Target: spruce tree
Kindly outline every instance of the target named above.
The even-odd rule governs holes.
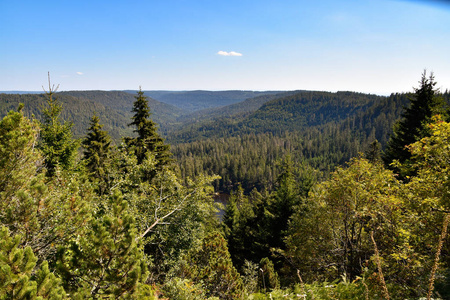
[[[43,109],[43,121],[41,124],[40,140],[39,147],[43,154],[45,160],[44,164],[47,170],[47,176],[52,178],[55,174],[58,166],[65,170],[69,170],[74,165],[78,147],[78,142],[72,139],[72,130],[73,124],[69,122],[61,122],[60,117],[62,106],[54,95],[58,88],[50,85],[50,76],[49,78],[49,89],[46,93],[47,101],[47,107]]]
[[[128,126],[136,126],[134,131],[138,137],[125,139],[127,146],[133,149],[139,164],[142,163],[149,153],[154,154],[157,161],[157,168],[160,169],[161,167],[170,163],[170,158],[171,154],[169,150],[169,145],[164,144],[164,141],[157,132],[157,126],[155,122],[150,119],[150,110],[148,106],[147,98],[142,90],[139,88],[133,107],[132,111],[134,114],[132,118],[132,122]]]
[[[432,116],[436,114],[443,114],[444,110],[443,101],[437,88],[436,90],[436,81],[432,72],[428,78],[425,70],[421,78],[419,87],[414,89],[415,92],[410,99],[410,106],[406,108],[401,118],[394,127],[393,133],[389,141],[383,156],[383,160],[388,167],[399,173],[401,177],[409,176],[414,174],[413,170],[405,168],[401,170],[397,167],[390,164],[395,161],[407,166],[412,154],[406,146],[415,142],[428,135],[427,124],[431,122]]]
[[[95,181],[97,181],[98,187],[98,191],[101,195],[108,185],[110,180],[108,174],[110,166],[109,165],[109,161],[111,157],[112,146],[110,137],[106,131],[102,130],[103,126],[99,122],[98,115],[94,114],[91,119],[86,138],[82,141],[84,160],[88,169],[90,177]]]

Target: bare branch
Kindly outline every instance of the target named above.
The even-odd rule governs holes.
[[[148,227],[141,235],[136,238],[136,242],[137,241],[141,239],[153,229],[156,225],[161,224],[163,220],[167,218],[176,212],[181,210],[181,208],[187,199],[189,197],[194,194],[197,190],[198,189],[195,189],[189,193],[170,211],[165,215],[163,217],[159,218],[157,216],[158,210],[159,212],[160,204],[155,210],[155,222]],[[166,198],[168,197],[163,197]]]

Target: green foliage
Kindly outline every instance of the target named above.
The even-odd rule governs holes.
[[[224,232],[234,264],[240,270],[248,260],[257,263],[270,257],[275,265],[277,271],[284,267],[285,261],[281,254],[285,248],[285,238],[287,234],[289,221],[295,211],[301,210],[308,192],[314,182],[314,178],[307,168],[302,170],[292,162],[288,156],[280,164],[280,175],[276,183],[276,188],[270,193],[261,194],[255,190],[251,192],[249,196],[244,195],[243,189],[239,189],[230,196],[223,219]]]
[[[0,123],[0,194],[2,206],[2,211],[0,214],[3,218],[8,215],[7,208],[13,201],[14,195],[20,190],[22,190],[29,186],[31,178],[35,177],[36,169],[36,162],[39,162],[40,156],[38,152],[35,148],[35,145],[39,129],[38,125],[24,117],[20,109],[18,112],[10,112]]]
[[[141,164],[137,163],[136,157],[121,151],[119,159],[126,165],[126,172],[122,172],[122,177],[118,177],[116,185],[123,193],[129,204],[130,213],[135,216],[137,222],[136,226],[139,234],[139,238],[145,246],[145,252],[153,258],[154,262],[153,266],[154,280],[163,280],[169,269],[175,266],[181,254],[193,247],[204,236],[205,232],[217,226],[216,209],[211,195],[212,191],[211,182],[217,177],[205,176],[199,176],[185,185],[181,184],[173,171],[166,167],[156,171],[156,162],[153,156],[148,156]],[[153,172],[157,175],[151,181],[143,181],[144,175]]]
[[[60,281],[54,274],[49,271],[48,264],[45,260],[39,269],[35,270],[37,259],[30,247],[20,248],[21,236],[17,235],[11,238],[6,227],[1,227],[0,232],[0,299],[65,299],[65,292]]]
[[[225,118],[217,118],[207,122],[200,122],[190,125],[183,124],[184,129],[169,134],[168,140],[173,143],[172,149],[183,177],[194,177],[202,172],[221,175],[221,180],[215,183],[216,190],[230,193],[240,183],[247,194],[254,188],[271,190],[279,174],[274,164],[290,153],[293,162],[305,164],[322,172],[324,179],[338,166],[343,164],[363,151],[376,139],[383,147],[388,140],[392,125],[399,117],[402,111],[402,107],[407,101],[407,94],[394,94],[386,98],[350,93],[330,93],[300,92],[267,103],[252,115],[236,115]],[[319,110],[328,117],[320,119]],[[279,122],[277,118],[283,118],[287,121]]]
[[[48,258],[56,249],[57,243],[63,243],[71,238],[77,227],[81,226],[88,217],[86,213],[86,205],[83,199],[88,193],[84,187],[80,185],[77,178],[74,174],[63,178],[59,175],[55,176],[53,180],[47,181],[43,178],[43,174],[37,174],[37,167],[41,162],[41,156],[35,147],[38,127],[35,123],[30,121],[18,112],[11,112],[0,122],[0,150],[2,154],[0,174],[3,183],[0,188],[0,220],[2,224],[8,227],[12,234],[19,234],[23,236],[22,243],[30,246],[41,261]]]
[[[274,268],[273,262],[269,259],[268,258],[264,258],[260,261],[260,265],[259,284],[260,289],[264,291],[264,292],[270,290],[277,289],[280,287],[280,283],[278,278],[278,274],[276,272]]]
[[[176,300],[196,300],[207,299],[205,292],[200,283],[196,284],[189,280],[176,277],[165,282],[164,284],[162,293],[167,299]]]
[[[300,299],[333,300],[353,300],[382,299],[381,295],[369,290],[367,284],[363,278],[359,278],[351,282],[350,282],[344,277],[342,280],[330,283],[328,282],[318,282],[310,284],[297,284],[291,288],[283,289],[277,289],[264,294],[260,293],[250,295],[249,299],[255,300],[260,299],[260,300],[279,299]]]
[[[72,139],[72,130],[73,124],[66,122],[61,123],[60,116],[62,110],[62,106],[54,96],[55,89],[50,88],[48,92],[46,92],[47,100],[47,107],[42,110],[43,122],[41,122],[41,127],[39,147],[43,154],[44,158],[44,165],[47,171],[47,177],[54,177],[59,167],[65,170],[70,170],[74,165],[78,147],[78,142]]]
[[[401,208],[400,199],[396,196],[398,192],[398,184],[392,173],[384,169],[381,164],[372,164],[366,160],[360,158],[352,160],[347,169],[340,168],[332,175],[331,179],[323,183],[315,189],[308,199],[307,210],[297,212],[293,219],[291,226],[292,233],[287,240],[289,250],[294,258],[301,258],[296,264],[297,268],[305,278],[311,278],[310,275],[321,273],[336,278],[341,274],[345,274],[348,278],[353,279],[361,274],[362,265],[369,260],[373,253],[373,247],[368,234],[374,230],[383,242],[383,247],[389,247],[395,242],[396,230],[402,212]],[[312,260],[305,260],[306,256]]]
[[[84,159],[89,172],[89,177],[96,183],[98,192],[101,194],[107,190],[111,180],[110,175],[112,149],[111,140],[107,132],[101,129],[103,126],[99,124],[99,118],[94,114],[91,120],[90,126],[88,130],[86,138],[82,142]]]
[[[23,299],[32,298],[36,293],[36,283],[30,280],[31,274],[36,264],[37,259],[34,255],[30,247],[23,249],[19,248],[20,240],[20,236],[17,235],[13,238],[9,237],[9,231],[4,227],[2,227],[0,233],[1,237],[0,252],[0,283],[1,287],[0,292],[1,299]]]
[[[154,154],[157,162],[156,166],[159,168],[170,163],[171,162],[170,158],[171,154],[169,150],[169,145],[164,144],[164,140],[158,135],[156,124],[150,118],[150,112],[147,99],[142,91],[139,89],[132,111],[133,113],[132,122],[128,125],[136,127],[134,131],[138,136],[134,138],[126,138],[125,141],[128,148],[133,150],[137,158],[138,164],[142,163],[147,156],[148,152]],[[147,175],[150,180],[155,175],[156,174],[152,173]]]
[[[386,148],[383,159],[387,166],[400,173],[403,178],[410,175],[414,174],[414,170],[406,170],[406,166],[411,157],[411,153],[406,146],[415,142],[428,135],[427,124],[430,123],[432,116],[436,114],[440,114],[444,113],[444,102],[438,90],[434,87],[437,85],[432,72],[428,78],[425,70],[421,78],[419,88],[415,88],[415,92],[410,100],[410,104],[403,113],[401,120],[396,123],[393,134]],[[390,164],[395,161],[404,164],[403,171]]]
[[[241,274],[243,282],[245,289],[249,295],[250,294],[254,293],[259,290],[258,289],[258,281],[260,270],[259,265],[248,260],[245,260],[244,265],[243,265]]]
[[[67,290],[76,296],[87,295],[95,299],[103,297],[128,298],[132,297],[139,299],[139,286],[143,284],[147,278],[148,272],[142,249],[137,245],[137,233],[134,219],[127,211],[127,203],[123,200],[121,195],[117,193],[110,198],[110,211],[94,219],[88,224],[89,228],[85,234],[72,241],[69,247],[60,248],[59,261],[59,271],[64,275]]]
[[[127,92],[119,91],[69,91],[55,93],[60,103],[65,107],[61,114],[61,118],[66,121],[74,123],[72,130],[75,138],[79,138],[83,137],[89,125],[90,119],[95,111],[99,115],[100,121],[116,143],[120,142],[121,138],[125,136],[130,136],[133,132],[132,128],[127,126],[132,115],[131,111],[134,99],[133,95]],[[41,108],[46,104],[46,94],[0,94],[0,116],[4,117],[10,110],[14,110],[18,107],[19,103],[25,103],[24,115],[30,118],[34,116],[39,120],[43,119]],[[177,117],[183,112],[180,109],[152,99],[148,99],[151,109],[154,113],[153,119],[159,124],[165,127],[170,123],[175,122]]]
[[[381,144],[375,139],[368,147],[364,154],[364,157],[372,163],[382,162],[381,161]]]
[[[213,112],[208,122],[193,123],[185,128],[198,131],[174,136],[198,141],[175,147],[180,161],[177,171],[165,160],[170,154],[151,119],[146,97],[139,91],[134,103],[132,123],[136,134],[112,154],[111,142],[98,117],[92,117],[84,145],[84,162],[79,162],[50,147],[36,147],[40,124],[24,117],[22,110],[8,113],[0,123],[0,299],[22,298],[27,299],[96,299],[101,298],[154,299],[161,296],[176,299],[354,299],[381,299],[387,290],[393,299],[414,299],[427,294],[428,283],[436,279],[437,290],[433,296],[445,295],[449,269],[448,242],[441,248],[440,239],[444,217],[450,209],[449,153],[450,127],[448,123],[437,117],[419,132],[425,136],[408,147],[412,155],[410,161],[396,166],[416,170],[407,182],[399,181],[392,171],[386,170],[379,160],[380,149],[386,142],[390,126],[399,114],[407,96],[399,94],[381,97],[346,92],[338,93],[301,92],[286,94],[281,98],[270,95],[245,103],[260,110],[217,120]],[[54,98],[54,89],[50,88],[42,127],[51,141],[60,142],[58,132],[63,136],[60,149],[71,146],[71,126],[63,120],[62,107]],[[213,181],[217,190],[232,191],[221,225],[213,199]],[[52,155],[66,158],[56,160],[49,178],[42,171],[43,161]],[[368,149],[363,157],[353,158],[347,166],[338,168],[328,178],[328,173],[363,149]],[[429,94],[430,89],[416,89],[416,95]],[[429,279],[429,274],[436,265],[438,277]],[[131,107],[131,101],[127,104],[116,103],[120,110]],[[434,81],[423,76],[423,85]],[[224,175],[221,180],[207,173]],[[212,140],[204,138],[217,134]],[[224,238],[217,230],[223,229]]]
[[[202,283],[206,291],[208,297],[214,296],[223,299],[240,299],[244,294],[244,288],[242,280],[239,274],[233,266],[227,247],[225,239],[217,232],[212,232],[204,238],[200,247],[191,249],[181,270],[182,277],[189,279],[196,283]]]

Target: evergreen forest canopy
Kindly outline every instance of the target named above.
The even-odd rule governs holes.
[[[448,108],[449,94],[436,89],[435,77],[424,72],[417,87],[410,94],[393,94],[388,97],[349,92],[336,93],[305,91],[254,93],[232,91],[233,97],[254,97],[231,105],[188,112],[150,98],[141,90],[134,93],[93,91],[59,92],[50,84],[44,95],[0,95],[0,110],[3,116],[0,125],[0,299],[299,299],[432,299],[450,297],[450,243],[446,237],[450,213],[449,195],[450,129]],[[213,199],[216,193],[226,193],[228,200],[225,207]]]

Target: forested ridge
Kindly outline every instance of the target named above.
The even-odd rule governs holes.
[[[165,103],[178,107],[184,111],[191,112],[210,108],[226,106],[243,101],[246,99],[253,98],[262,95],[269,95],[281,93],[277,91],[241,91],[237,90],[223,91],[208,91],[198,90],[196,91],[144,91],[145,95],[153,98]]]
[[[393,126],[408,102],[408,94],[393,94],[388,97],[384,97],[347,92],[334,93],[312,92],[303,92],[270,101],[254,112],[245,116],[225,117],[188,126],[167,141],[188,141],[173,144],[172,150],[180,166],[183,176],[194,176],[205,171],[212,174],[220,174],[222,178],[216,184],[216,189],[228,192],[240,184],[247,192],[255,187],[259,189],[272,185],[278,173],[274,167],[275,163],[289,154],[296,163],[305,164],[323,173],[324,176],[360,153],[366,151],[372,142],[376,140],[384,147],[388,140]]]
[[[0,124],[0,299],[373,299],[447,299],[450,294],[450,261],[447,228],[450,220],[449,187],[450,138],[449,93],[437,90],[434,76],[424,72],[418,86],[409,94],[393,94],[387,97],[349,92],[336,93],[300,91],[249,99],[231,108],[216,108],[220,113],[183,124],[183,113],[161,104],[167,123],[160,128],[153,118],[152,101],[141,89],[133,95],[131,105],[122,92],[92,92],[59,93],[51,84],[44,95],[0,95],[2,111],[8,110]],[[217,192],[226,192],[229,198],[225,207],[213,200]],[[122,125],[119,139],[108,130]],[[83,124],[84,132],[75,134],[78,124]]]

